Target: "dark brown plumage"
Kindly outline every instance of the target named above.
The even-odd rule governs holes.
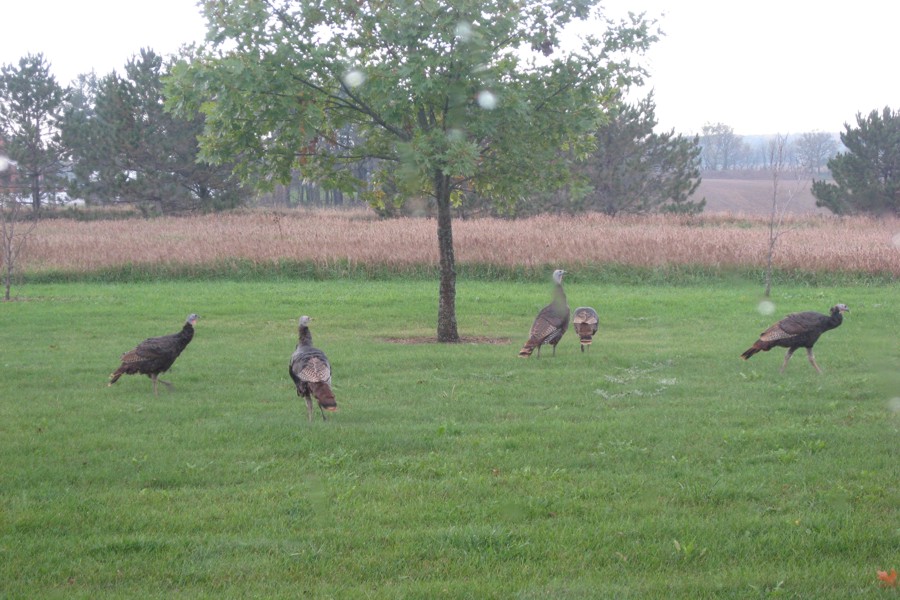
[[[843,319],[842,314],[850,310],[845,304],[838,304],[831,308],[829,315],[811,311],[790,314],[764,331],[756,342],[740,356],[745,360],[761,351],[767,351],[776,346],[788,348],[781,370],[783,372],[794,351],[801,347],[806,347],[809,361],[820,374],[821,370],[815,360],[812,348],[822,333],[840,326]]]
[[[553,301],[539,312],[533,323],[528,340],[519,352],[519,356],[525,358],[530,357],[536,347],[538,351],[539,358],[541,345],[550,344],[553,348],[554,357],[556,346],[568,328],[570,315],[570,311],[562,284],[562,278],[565,271],[557,268],[553,275],[555,285]]]
[[[108,385],[112,385],[124,374],[144,374],[152,379],[154,395],[158,395],[157,386],[157,380],[171,389],[172,384],[157,378],[159,374],[167,371],[193,338],[194,332],[194,325],[199,318],[197,314],[191,314],[187,318],[182,330],[174,334],[146,339],[133,349],[121,356],[121,366],[112,374]]]
[[[581,351],[584,352],[586,346],[590,346],[592,342],[592,337],[598,330],[599,317],[597,312],[592,307],[579,307],[574,311],[574,315],[572,320],[575,333],[579,334]]]
[[[308,420],[312,421],[313,415],[312,397],[315,397],[322,412],[323,420],[327,420],[324,411],[337,411],[336,401],[331,386],[332,375],[330,364],[326,355],[320,350],[312,345],[312,337],[308,326],[311,319],[304,315],[299,319],[298,344],[291,358],[289,369],[290,375],[295,384],[298,396],[304,397],[307,405]]]

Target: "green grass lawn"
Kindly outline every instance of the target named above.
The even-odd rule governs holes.
[[[634,286],[570,279],[566,284],[570,306],[592,305],[601,313],[601,329],[590,352],[582,353],[571,330],[553,357],[517,358],[535,313],[551,299],[548,283],[459,281],[458,312],[461,335],[509,338],[508,344],[395,344],[385,338],[434,335],[437,282],[424,280],[204,282],[22,285],[18,302],[0,304],[0,597],[9,598],[65,597],[460,598],[897,598],[897,590],[880,588],[875,571],[900,567],[898,396],[900,297],[897,286],[775,287],[773,316],[758,313],[759,284],[710,280],[706,286]],[[800,350],[782,375],[780,349],[743,361],[738,358],[764,328],[790,311],[827,309],[839,301],[851,306],[843,326],[822,336],[816,348],[819,376]],[[310,424],[286,371],[300,314],[311,314],[314,340],[331,358],[340,413]],[[146,337],[176,332],[190,311],[201,315],[194,340],[165,377],[176,386],[154,398],[147,377],[128,376],[106,387],[119,355]]]

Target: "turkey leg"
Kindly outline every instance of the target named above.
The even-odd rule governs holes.
[[[817,372],[821,374],[823,372],[817,364],[815,360],[812,348],[807,348],[807,352],[809,361],[816,370]]]
[[[171,390],[173,386],[171,383],[158,378],[158,374],[155,373],[150,375],[153,383],[153,387],[154,395],[158,397],[158,387],[157,383],[163,383],[167,388],[167,389]]]
[[[783,373],[792,355],[795,350],[796,349],[792,348],[787,351],[780,373],[781,372]]]

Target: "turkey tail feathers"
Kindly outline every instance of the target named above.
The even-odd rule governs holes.
[[[772,347],[772,345],[762,340],[758,340],[751,347],[741,354],[741,359],[742,357],[745,361],[757,353],[762,351],[763,352],[769,351]]]
[[[333,411],[337,411],[337,406],[334,394],[327,382],[309,382],[309,386],[313,396],[315,397],[320,407],[326,410]]]
[[[741,354],[741,358],[745,360],[747,360],[755,354],[759,352],[761,349],[755,346],[753,346]]]
[[[578,333],[583,352],[584,347],[591,344],[593,335],[595,335],[598,330],[599,317],[595,309],[588,307],[580,307],[575,310],[573,319],[573,323],[576,333]]]

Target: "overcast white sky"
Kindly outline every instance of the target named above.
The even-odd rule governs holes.
[[[666,34],[647,57],[660,127],[687,134],[698,133],[704,123],[724,123],[742,135],[817,131],[838,132],[846,122],[855,124],[855,113],[885,108],[900,109],[900,81],[895,63],[900,56],[900,2],[889,0],[858,0],[840,3],[817,0],[756,0],[740,3],[717,0],[605,0],[609,14],[624,14],[629,10],[658,16]],[[24,54],[42,52],[52,65],[52,72],[61,84],[67,84],[79,74],[95,70],[100,76],[122,68],[127,60],[145,46],[165,55],[174,52],[184,43],[202,40],[206,26],[193,0],[15,0],[5,3],[0,16],[0,64],[16,63]]]

